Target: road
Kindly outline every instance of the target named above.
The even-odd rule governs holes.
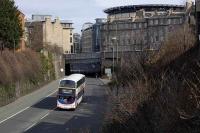
[[[106,92],[106,87],[99,79],[91,78],[87,78],[87,82],[86,87],[85,96],[83,101],[78,107],[75,111],[60,110],[56,108],[56,93],[53,94],[45,98],[29,107],[27,107],[18,112],[13,115],[8,117],[4,120],[0,122],[0,133],[20,133],[24,132],[27,133],[64,133],[71,132],[69,133],[86,132],[90,131],[93,132],[100,132],[100,130],[106,109],[106,103],[107,99]],[[25,102],[27,101],[22,101]]]

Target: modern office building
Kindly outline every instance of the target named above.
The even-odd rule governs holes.
[[[72,24],[74,24],[70,21],[63,21],[58,18],[52,20],[50,15],[33,15],[32,18],[32,20],[28,20],[26,23],[27,36],[28,36],[27,42],[31,48],[35,49],[35,50],[39,51],[46,46],[53,46],[55,45],[60,48],[60,50],[64,53],[71,53],[73,48],[73,29]]]
[[[74,33],[73,36],[73,40],[74,46],[73,44],[74,49],[74,53],[80,53],[81,51],[81,44],[80,46],[81,35],[77,33]]]
[[[102,40],[101,37],[101,28],[102,24],[106,23],[106,19],[102,18],[98,18],[97,17],[96,22],[93,26],[93,36],[92,34],[93,38],[92,36],[93,40],[93,52],[100,52],[101,40]]]
[[[83,26],[82,30],[80,31],[82,32],[81,37],[81,52],[84,53],[88,53],[92,52],[92,40],[93,40],[92,36],[93,30],[92,28],[93,24],[91,23],[85,23]]]
[[[96,21],[96,23],[94,24],[90,23],[86,25],[88,26],[83,26],[86,27],[82,29],[81,43],[82,51],[83,53],[94,52],[100,52],[101,38],[101,28],[102,24],[106,22],[106,19],[101,18],[97,18]]]

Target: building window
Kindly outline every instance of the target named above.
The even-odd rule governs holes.
[[[149,23],[151,25],[153,25],[153,20],[150,20]]]
[[[158,20],[154,20],[154,24],[157,25],[158,25]]]
[[[155,42],[154,41],[153,37],[151,37],[151,43]]]
[[[161,39],[159,40],[164,41],[164,36],[161,36]]]
[[[176,23],[179,24],[180,24],[180,23],[179,19],[176,19]]]
[[[171,19],[168,19],[168,24],[171,24]]]
[[[144,28],[147,28],[147,23],[144,23]]]
[[[139,28],[142,28],[142,23],[139,23]]]
[[[158,42],[159,40],[159,36],[158,35],[155,37],[155,41]]]
[[[72,37],[70,37],[70,43],[72,43]]]
[[[128,45],[132,44],[131,43],[131,40],[129,38],[128,40]]]
[[[160,19],[160,24],[163,25],[164,24],[163,19]]]
[[[133,24],[133,25],[134,30],[135,29],[137,28],[136,23]]]
[[[123,29],[123,24],[118,24],[118,28],[121,29]]]
[[[127,24],[129,23],[125,24],[125,28],[128,29],[129,28],[129,24]]]
[[[180,24],[184,23],[183,22],[183,21],[180,17]]]
[[[32,34],[33,30],[32,26],[30,29],[29,27],[29,34]]]
[[[171,24],[175,24],[175,19],[171,19]]]

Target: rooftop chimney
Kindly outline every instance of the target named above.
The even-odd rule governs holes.
[[[186,10],[187,12],[192,8],[193,2],[192,0],[187,0],[186,3]]]

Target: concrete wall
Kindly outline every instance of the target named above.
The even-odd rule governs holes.
[[[28,32],[27,35],[27,43],[29,46],[31,48],[37,51],[40,51],[43,47],[43,37],[45,37],[43,33],[43,22],[26,22],[27,32]]]
[[[25,15],[20,11],[18,11],[19,15],[18,17],[19,17],[20,22],[23,33],[22,37],[20,39],[19,46],[19,50],[22,51],[26,49],[25,38],[25,31],[24,33],[25,29]]]
[[[52,23],[50,18],[46,18],[46,20],[47,21],[43,22],[43,33],[44,35],[43,42],[49,45],[57,45],[59,47],[63,47],[63,41],[62,43],[63,37],[63,29],[61,23],[60,25],[60,20],[56,19],[55,22]]]
[[[70,38],[73,36],[71,35],[72,33],[73,35],[72,30],[68,29],[63,29],[63,48],[65,53],[71,53],[71,47],[73,44],[73,37],[71,42],[70,43]]]

